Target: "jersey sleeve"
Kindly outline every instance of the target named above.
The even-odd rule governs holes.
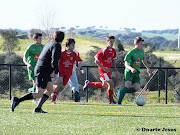
[[[31,46],[29,46],[24,54],[25,57],[28,58],[30,54],[30,50]]]
[[[79,52],[76,56],[75,60],[78,61],[82,61],[82,59],[80,57]]]
[[[128,52],[124,59],[125,62],[126,60],[129,64],[131,62],[131,58],[132,54],[131,52],[132,51]]]
[[[103,57],[103,52],[100,50],[95,56],[95,60],[100,61],[102,61]]]

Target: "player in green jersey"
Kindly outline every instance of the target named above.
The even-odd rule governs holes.
[[[126,93],[133,93],[137,91],[141,88],[140,85],[140,79],[139,75],[140,71],[140,67],[141,63],[143,63],[147,70],[148,75],[151,76],[151,72],[148,66],[147,62],[144,57],[144,50],[142,49],[143,47],[144,39],[140,37],[136,37],[134,41],[135,48],[129,51],[125,57],[124,62],[125,60],[125,74],[124,72],[125,78],[125,87],[123,89],[119,90],[118,91],[117,97],[118,101],[117,106],[121,106],[122,105],[121,103]],[[133,87],[130,86],[133,85]]]
[[[29,78],[30,81],[31,79],[33,83],[33,87],[29,89],[29,92],[35,92],[36,88],[35,89],[35,84],[34,69],[35,67],[40,54],[43,48],[43,45],[41,44],[42,38],[42,34],[38,33],[35,33],[33,37],[33,38],[35,42],[29,46],[28,47],[24,55],[23,60],[26,65],[27,65],[27,69]],[[34,102],[36,102],[35,98],[33,101]]]

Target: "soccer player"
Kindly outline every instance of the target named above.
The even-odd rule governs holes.
[[[78,52],[75,49],[74,51],[75,45],[75,40],[71,38],[68,38],[66,41],[66,46],[65,50],[62,51],[61,56],[59,63],[59,76],[57,82],[57,86],[54,92],[53,93],[52,99],[51,103],[56,103],[56,100],[58,93],[62,91],[68,82],[70,77],[71,77],[72,73],[73,66],[75,62],[75,61],[79,61],[79,65],[78,66],[77,71],[80,72],[80,68],[81,68],[82,61],[80,57]]]
[[[29,46],[28,47],[24,55],[23,60],[26,65],[27,65],[27,69],[29,78],[30,81],[31,79],[33,83],[33,87],[31,88],[30,88],[29,92],[35,92],[36,89],[35,84],[34,69],[37,62],[40,54],[43,48],[43,45],[41,44],[42,38],[42,34],[40,33],[35,33],[33,37],[33,38],[35,42]],[[33,103],[37,102],[35,101],[37,100],[33,99]]]
[[[90,86],[98,88],[107,89],[107,91],[109,99],[109,104],[116,104],[116,103],[113,98],[113,94],[114,84],[111,77],[111,64],[113,64],[114,68],[115,71],[118,72],[115,61],[116,57],[116,51],[113,45],[115,41],[115,37],[111,35],[110,34],[107,38],[106,43],[107,41],[107,46],[100,50],[95,56],[95,62],[98,66],[100,77],[100,81],[101,79],[102,83],[100,82],[91,82],[88,80],[85,81],[85,84],[83,88],[85,92],[88,86]]]
[[[13,97],[12,105],[11,108],[13,113],[15,108],[20,102],[36,98],[41,98],[38,103],[37,107],[35,108],[33,112],[36,113],[48,113],[44,111],[41,108],[44,103],[49,97],[54,90],[53,88],[53,84],[51,80],[51,74],[54,73],[54,77],[56,78],[59,70],[58,67],[58,62],[60,58],[61,52],[61,42],[63,41],[64,37],[64,32],[60,31],[55,31],[53,35],[53,41],[50,42],[45,45],[39,57],[38,61],[34,70],[35,76],[36,92],[31,92],[19,98],[17,97]]]
[[[79,90],[79,86],[77,76],[81,75],[80,74],[80,73],[77,68],[78,66],[78,62],[76,61],[77,62],[73,64],[73,69],[72,74],[68,82],[64,88],[63,90],[66,89],[67,86],[69,85],[71,88],[73,92],[75,99],[74,98],[75,102],[85,103],[84,102],[83,100],[80,100]],[[80,70],[83,75],[84,71],[82,70]],[[59,92],[59,93],[57,97],[58,99],[58,97],[60,94],[62,92]],[[58,85],[54,86],[55,87]],[[56,100],[57,102],[57,98]]]
[[[151,76],[151,72],[149,68],[146,60],[144,56],[144,50],[142,49],[143,47],[144,39],[141,37],[136,37],[134,41],[134,43],[135,47],[131,50],[129,51],[125,57],[124,62],[125,60],[125,74],[124,72],[125,78],[125,87],[123,89],[119,90],[118,91],[117,100],[118,98],[118,103],[115,105],[119,106],[123,106],[122,105],[121,103],[126,93],[133,93],[139,90],[140,88],[140,79],[139,75],[140,71],[140,67],[141,63],[143,63],[147,70],[148,75]],[[133,87],[130,86],[133,85]]]

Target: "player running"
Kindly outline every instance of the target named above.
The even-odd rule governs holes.
[[[111,77],[111,64],[113,64],[114,68],[115,71],[118,72],[115,61],[116,57],[116,51],[113,45],[115,41],[115,37],[111,35],[110,34],[107,38],[106,43],[107,41],[107,46],[100,50],[95,56],[95,62],[98,66],[100,77],[100,81],[101,79],[102,83],[100,82],[91,82],[88,80],[85,81],[85,84],[83,88],[85,92],[86,88],[87,90],[87,86],[90,86],[98,88],[107,89],[107,91],[109,99],[109,104],[116,104],[116,103],[113,98],[113,94],[114,84]]]
[[[119,90],[118,91],[117,100],[118,98],[118,103],[115,105],[119,106],[123,106],[122,105],[121,103],[126,93],[133,93],[139,90],[140,88],[140,79],[139,75],[140,71],[140,67],[141,63],[143,63],[147,70],[148,75],[151,76],[151,72],[148,66],[146,59],[144,57],[144,50],[142,49],[143,47],[144,39],[140,37],[136,37],[134,41],[134,43],[135,47],[131,50],[129,51],[125,57],[124,62],[125,60],[125,74],[124,72],[125,78],[125,87],[123,89]],[[131,88],[131,83],[134,86],[132,87]]]
[[[77,71],[80,72],[81,64],[82,64],[82,60],[79,55],[79,54],[75,49],[74,51],[75,45],[75,40],[71,38],[70,38],[66,40],[66,46],[65,50],[62,51],[61,56],[59,63],[59,76],[57,82],[57,86],[54,92],[53,91],[52,99],[51,103],[55,104],[56,102],[56,100],[58,93],[62,91],[68,82],[70,77],[71,77],[74,63],[76,62],[74,61],[79,61],[79,62],[78,66]]]

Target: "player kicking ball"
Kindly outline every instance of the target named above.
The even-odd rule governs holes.
[[[149,68],[146,60],[144,56],[144,52],[143,47],[144,39],[140,37],[136,37],[134,41],[134,43],[135,47],[128,52],[124,59],[125,63],[125,74],[124,72],[125,78],[125,85],[123,89],[119,90],[118,91],[117,100],[118,98],[118,103],[115,105],[119,106],[123,106],[122,105],[121,103],[126,93],[133,93],[139,90],[140,88],[140,79],[139,75],[140,71],[140,67],[141,63],[143,63],[147,70],[148,75],[151,76],[151,72]],[[130,86],[133,85],[133,87]]]
[[[116,51],[113,45],[115,41],[115,37],[111,35],[110,34],[107,38],[106,43],[107,41],[107,46],[100,50],[95,56],[95,62],[98,66],[100,77],[100,81],[101,79],[102,83],[100,82],[91,82],[88,80],[85,81],[85,84],[83,88],[85,92],[88,86],[94,87],[98,88],[107,89],[107,91],[109,99],[109,104],[116,104],[116,103],[113,98],[113,94],[114,84],[111,77],[111,64],[113,64],[114,68],[115,71],[118,72],[115,61],[116,57]]]
[[[58,93],[62,91],[68,82],[72,74],[73,66],[76,60],[77,61],[79,62],[78,66],[77,71],[80,72],[81,64],[82,66],[82,59],[80,58],[79,54],[75,49],[74,51],[75,45],[75,40],[71,38],[70,38],[66,40],[66,46],[65,50],[62,51],[60,60],[59,61],[59,67],[58,65],[59,71],[59,76],[57,82],[57,88],[56,86],[55,90],[52,95],[52,99],[51,103],[55,104],[56,102],[56,100]]]

